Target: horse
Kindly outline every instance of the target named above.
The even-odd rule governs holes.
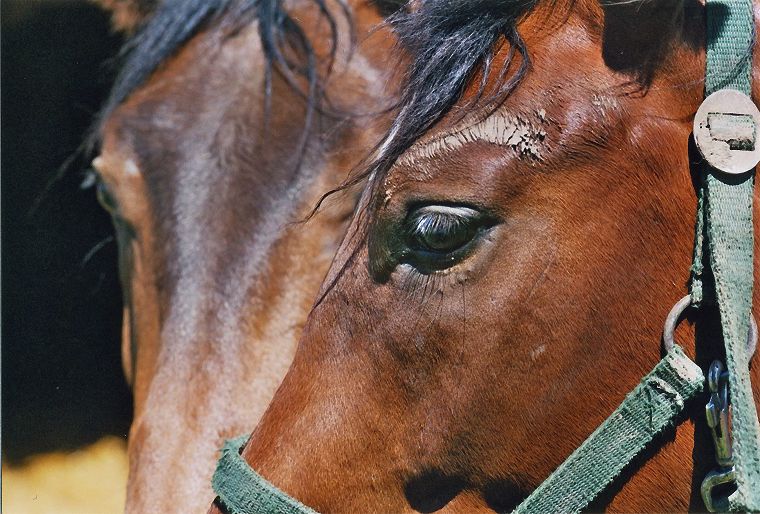
[[[305,325],[291,367],[240,454],[250,468],[286,495],[319,512],[508,512],[547,478],[615,409],[661,358],[661,337],[665,316],[687,288],[694,241],[698,155],[690,138],[695,112],[704,98],[706,50],[705,4],[697,0],[659,1],[430,0],[415,3],[391,22],[407,67],[396,118],[379,151],[366,168],[362,198]],[[699,490],[704,475],[715,466],[704,403],[693,401],[677,426],[669,428],[589,506],[593,512],[670,512],[705,509]],[[703,369],[721,354],[718,314],[706,305],[679,326],[676,338]],[[752,59],[753,99],[760,100],[760,61]],[[751,368],[755,404],[760,403],[760,370]],[[218,514],[227,508],[217,497],[208,512]],[[755,269],[759,268],[760,240],[755,230]],[[760,305],[760,288],[754,287],[754,305]]]
[[[123,64],[94,132],[100,155],[94,160],[101,203],[112,214],[119,245],[120,272],[124,295],[123,364],[134,394],[134,418],[128,440],[129,472],[126,512],[191,512],[205,509],[211,492],[209,482],[221,441],[257,423],[289,365],[300,331],[356,203],[356,195],[350,192],[331,202],[328,209],[304,222],[320,195],[344,181],[344,173],[382,136],[383,115],[368,115],[386,110],[389,75],[383,64],[389,48],[382,30],[371,32],[393,6],[392,2],[358,3],[299,1],[178,1],[109,1],[117,27],[132,34],[125,47]]]

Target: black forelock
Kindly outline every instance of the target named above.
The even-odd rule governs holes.
[[[393,126],[386,144],[394,159],[445,115],[460,98],[465,88],[478,71],[482,74],[480,94],[491,74],[494,56],[501,41],[511,45],[510,53],[496,82],[492,100],[503,99],[515,86],[530,64],[527,52],[516,28],[518,20],[536,4],[538,0],[425,0],[417,11],[399,12],[392,20],[400,44],[412,57],[402,91],[399,115]],[[521,54],[521,64],[516,76],[507,77],[505,72],[516,52]]]
[[[322,81],[318,69],[318,59],[310,41],[296,18],[290,15],[283,0],[163,0],[151,15],[124,45],[119,56],[120,68],[109,96],[97,118],[90,144],[97,143],[101,135],[103,122],[168,59],[196,34],[211,23],[216,23],[224,35],[232,35],[251,22],[257,22],[263,51],[266,58],[266,97],[270,95],[271,73],[274,68],[306,99],[307,109],[304,134],[308,133],[314,111],[320,109],[323,98]],[[331,30],[328,70],[337,49],[337,15],[327,8],[325,0],[310,0],[326,20]],[[344,0],[337,0],[342,15],[349,21],[349,29],[353,31],[350,9]],[[299,86],[299,79],[305,79],[306,87]]]
[[[340,187],[325,194],[313,211],[318,209],[324,199],[336,192],[360,183],[369,177],[371,181],[370,187],[379,184],[398,157],[447,114],[460,99],[467,85],[480,73],[480,89],[471,105],[461,106],[464,114],[477,102],[495,109],[517,85],[530,67],[530,61],[526,47],[516,27],[520,19],[534,7],[540,0],[422,0],[418,2],[408,1],[409,8],[396,11],[388,20],[398,38],[399,52],[409,56],[397,106],[397,116],[383,140],[375,149],[375,155]],[[509,50],[505,61],[500,62],[495,80],[489,82],[494,69],[494,57],[503,44],[509,45]],[[514,74],[508,76],[507,71],[516,54],[520,55],[519,67]],[[482,98],[488,82],[490,92],[487,98]]]
[[[388,170],[395,160],[454,106],[477,71],[481,73],[481,91],[492,73],[494,56],[503,42],[511,47],[496,80],[491,101],[506,98],[530,66],[528,54],[516,27],[518,22],[539,0],[409,0],[403,9],[404,0],[374,0],[395,11],[387,20],[398,38],[399,54],[409,55],[399,96],[397,117],[374,158],[364,172],[354,174],[345,187],[358,183],[368,176],[381,175]],[[104,120],[139,86],[194,35],[210,23],[216,23],[230,34],[256,20],[267,64],[265,98],[269,96],[272,70],[276,68],[292,86],[302,93],[307,103],[307,113],[304,125],[304,143],[309,131],[314,112],[320,108],[324,93],[316,56],[310,41],[296,18],[290,15],[282,0],[164,0],[125,45],[121,53],[122,65],[108,100],[101,111],[93,133],[93,141],[98,142]],[[331,59],[336,51],[338,34],[335,14],[328,9],[325,0],[311,0],[331,27]],[[505,73],[514,55],[520,53],[520,68],[510,77]],[[338,0],[343,15],[351,22],[351,12],[345,0]],[[299,78],[306,79],[306,90],[298,86]]]

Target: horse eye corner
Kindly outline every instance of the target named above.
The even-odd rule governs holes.
[[[117,201],[107,185],[101,180],[97,179],[95,183],[95,188],[96,197],[102,208],[110,214],[113,215],[117,214],[119,209]]]

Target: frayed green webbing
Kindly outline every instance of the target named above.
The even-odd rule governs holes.
[[[732,89],[751,94],[751,65],[754,40],[754,27],[752,11],[752,0],[706,0],[707,18],[707,58],[705,88],[705,97],[721,89]],[[714,170],[704,165],[701,171],[702,186],[697,193],[697,219],[695,229],[695,240],[692,267],[691,287],[692,303],[697,306],[701,304],[703,282],[705,239],[705,182]]]
[[[698,305],[703,296],[702,273],[705,253],[715,281],[714,297],[719,306],[726,354],[726,367],[729,372],[729,385],[732,407],[733,458],[738,490],[729,497],[729,509],[733,511],[760,511],[760,430],[748,372],[749,356],[746,349],[753,289],[753,236],[752,199],[754,184],[754,170],[745,175],[727,176],[705,165],[701,171],[702,186],[698,194],[698,208],[691,288],[692,300]],[[751,67],[754,32],[752,0],[707,0],[707,49],[706,96],[725,88],[735,89],[751,95]]]
[[[253,470],[244,459],[239,455],[249,436],[243,436],[227,441],[223,446],[216,470],[212,479],[212,486],[224,506],[230,514],[317,514],[316,512],[281,491]]]
[[[702,389],[705,380],[700,368],[685,355],[677,344],[639,384],[605,422],[544,482],[513,512],[521,514],[544,514],[552,512],[567,514],[580,511],[590,503],[622,470],[641,451],[664,429],[674,425],[686,403]],[[318,514],[281,491],[253,470],[239,454],[247,439],[247,435],[226,442],[212,480],[213,489],[230,514]]]
[[[676,345],[655,367],[626,398],[605,422],[599,427],[527,498],[515,509],[514,514],[576,513],[583,509],[616,478],[628,463],[638,454],[663,430],[674,425],[686,402],[703,389],[704,377],[701,369],[684,354],[681,348]]]

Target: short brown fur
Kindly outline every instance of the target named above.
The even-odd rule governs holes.
[[[459,512],[508,511],[548,476],[613,410],[660,358],[660,334],[667,311],[686,291],[695,217],[694,150],[690,146],[691,122],[705,91],[704,6],[695,0],[609,3],[604,9],[597,0],[576,0],[570,8],[539,6],[519,26],[532,58],[533,68],[499,111],[533,120],[544,111],[546,132],[540,161],[523,158],[513,149],[475,141],[442,156],[392,168],[378,194],[386,195],[382,202],[362,201],[378,207],[352,222],[327,279],[335,284],[309,316],[292,366],[243,453],[250,465],[279,488],[320,512]],[[664,435],[592,508],[614,512],[672,512],[704,509],[698,491],[703,475],[715,464],[701,404],[693,403],[686,421]],[[491,212],[498,222],[472,253],[445,272],[425,277],[387,256],[387,234],[397,232],[412,206],[421,203],[466,204]],[[680,330],[677,338],[703,368],[720,353],[714,313],[696,315],[696,342],[690,323]],[[760,370],[751,368],[756,399],[760,402]],[[758,62],[755,58],[753,97],[760,99]],[[365,217],[370,220],[367,238],[349,237],[362,232]],[[760,263],[760,239],[756,238],[756,269]],[[755,305],[760,305],[760,287],[755,287]],[[432,132],[446,130],[446,118]]]
[[[302,93],[294,90],[277,72],[273,74],[270,117],[265,118],[265,62],[255,22],[231,37],[220,37],[221,29],[212,24],[188,42],[103,122],[101,157],[94,161],[102,181],[118,205],[114,218],[119,236],[125,307],[123,349],[125,371],[132,382],[136,407],[129,439],[130,470],[126,512],[194,512],[204,509],[211,494],[210,479],[222,440],[240,434],[257,423],[290,363],[298,336],[355,205],[355,196],[345,194],[308,223],[301,223],[323,192],[336,186],[382,134],[383,119],[364,116],[317,116],[308,148],[299,166],[299,149],[306,111]],[[384,61],[389,41],[379,33],[350,54],[347,28],[342,26],[337,60],[325,92],[340,112],[359,113],[381,110],[387,103],[382,86],[388,79]],[[325,25],[313,2],[289,2],[289,9],[319,42],[316,52],[326,54]],[[372,6],[358,4],[353,21],[362,39],[383,18]],[[139,12],[144,3],[118,3],[116,17]],[[118,22],[122,26],[131,25],[136,18]]]

